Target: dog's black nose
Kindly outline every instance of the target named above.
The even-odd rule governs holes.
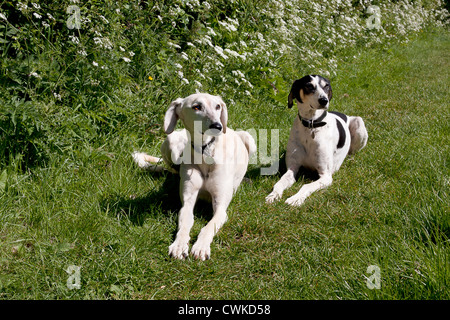
[[[321,106],[325,106],[328,102],[328,99],[325,97],[320,97],[318,101]]]
[[[215,129],[221,131],[222,129],[222,125],[220,123],[216,122],[217,123],[212,123],[209,127],[209,129]]]

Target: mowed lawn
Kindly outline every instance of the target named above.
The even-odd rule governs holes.
[[[334,94],[330,109],[363,117],[369,133],[368,146],[354,156],[347,158],[330,187],[314,194],[299,208],[290,207],[283,202],[299,190],[301,184],[310,181],[310,174],[300,175],[298,183],[286,191],[281,201],[267,206],[264,199],[281,175],[260,176],[260,168],[269,164],[251,164],[247,176],[249,180],[242,184],[228,209],[229,220],[214,239],[211,250],[212,259],[202,262],[191,258],[181,261],[168,258],[168,247],[174,239],[180,205],[177,178],[173,175],[142,172],[133,165],[130,155],[134,148],[125,142],[107,146],[115,156],[110,159],[92,159],[75,168],[63,159],[53,159],[46,168],[35,169],[33,173],[17,176],[7,192],[0,195],[0,299],[450,299],[450,292],[449,141],[449,86],[450,36],[448,32],[420,36],[417,40],[385,50],[369,50],[349,55],[346,63],[340,65],[338,75],[331,79]],[[296,114],[295,110],[271,106],[261,101],[254,105],[229,105],[229,121],[232,128],[279,129],[281,158],[284,153],[290,128]],[[196,221],[191,233],[191,246],[202,227],[211,218],[211,206],[200,202],[195,211]],[[372,272],[366,271],[370,265],[379,269],[379,289],[367,285],[368,278],[375,284]],[[79,267],[79,288],[70,289],[73,279],[69,266]],[[142,146],[144,150],[158,154],[159,144]],[[315,71],[298,70],[298,77]]]

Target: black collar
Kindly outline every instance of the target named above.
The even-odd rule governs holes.
[[[305,119],[301,117],[299,113],[298,112],[298,116],[304,126],[310,129],[315,128],[321,127],[327,124],[326,123],[326,122],[321,121],[326,117],[327,113],[327,111],[325,111],[320,117],[314,120],[312,119]]]
[[[203,154],[206,148],[210,145],[215,141],[215,137],[213,137],[209,142],[204,145],[202,145],[202,149],[201,153]],[[193,142],[191,142],[192,147],[195,151],[199,152]]]

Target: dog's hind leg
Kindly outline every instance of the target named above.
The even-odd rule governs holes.
[[[162,163],[163,159],[155,157],[147,154],[135,151],[132,154],[133,159],[138,166],[142,169],[151,171],[160,172],[164,171],[164,167],[160,165],[156,165],[159,163]]]
[[[325,188],[330,185],[331,185],[332,181],[332,177],[329,173],[321,175],[319,179],[311,183],[303,185],[299,191],[298,193],[293,196],[292,196],[286,200],[286,203],[293,206],[299,206],[304,202],[306,198],[316,191]]]
[[[361,117],[349,117],[349,129],[351,137],[351,143],[350,148],[348,153],[353,154],[365,147],[367,143],[368,138],[368,134],[363,120]]]

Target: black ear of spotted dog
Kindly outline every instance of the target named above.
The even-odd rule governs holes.
[[[298,102],[302,103],[302,101],[300,97],[300,89],[304,88],[304,87],[311,79],[312,78],[308,75],[300,79],[295,80],[293,84],[292,85],[290,93],[288,97],[288,108],[292,108],[294,97]]]
[[[304,88],[307,83],[311,82],[312,78],[317,76],[316,75],[307,75],[300,79],[295,80],[293,84],[292,85],[290,93],[288,97],[288,108],[292,108],[294,97],[298,102],[303,103],[300,96],[300,90]],[[328,85],[327,89],[325,89],[326,92],[328,96],[328,100],[331,101],[332,96],[332,92],[331,85],[329,80],[321,76],[318,76],[320,80],[324,80]],[[320,81],[319,80],[319,85],[320,85]]]

